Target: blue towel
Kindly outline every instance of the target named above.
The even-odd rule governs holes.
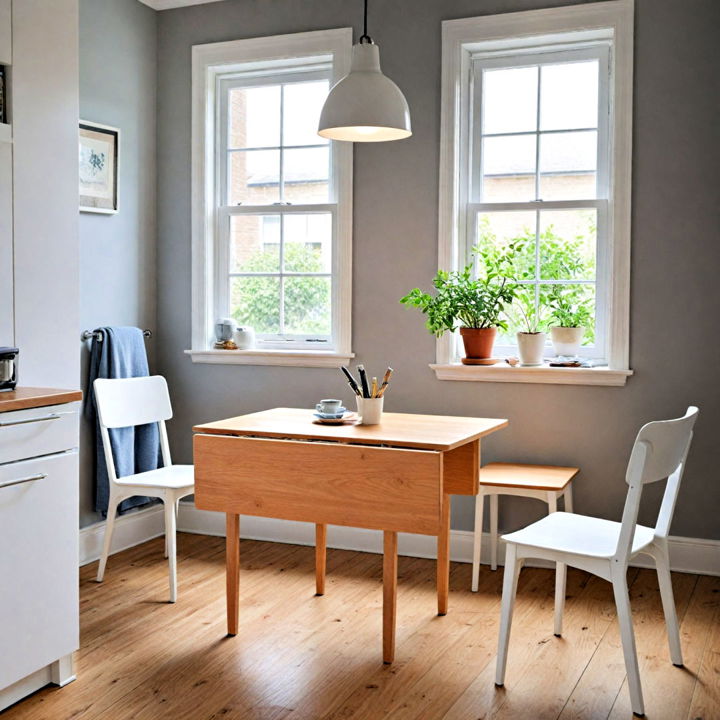
[[[149,376],[149,370],[143,333],[141,329],[134,327],[103,327],[95,331],[102,339],[94,336],[92,341],[88,390],[86,395],[85,414],[95,425],[95,510],[107,516],[109,496],[109,482],[93,389],[93,381],[97,378],[124,378]],[[162,466],[158,427],[156,423],[134,427],[118,428],[108,430],[118,478],[155,469]],[[151,502],[152,498],[135,496],[120,503],[119,512]]]

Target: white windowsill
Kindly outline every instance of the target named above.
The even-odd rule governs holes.
[[[257,349],[247,350],[212,350],[185,350],[186,354],[190,355],[193,363],[259,365],[302,367],[336,368],[348,363],[354,357],[354,353],[344,353],[313,351],[296,351]]]
[[[430,364],[438,380],[490,382],[587,385],[610,386],[624,386],[628,377],[634,374],[632,370],[618,370],[605,367],[587,368],[559,368],[546,366],[534,367],[512,367],[504,363],[488,366],[468,366],[460,364]]]

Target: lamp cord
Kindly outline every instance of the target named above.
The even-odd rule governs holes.
[[[368,35],[367,30],[368,4],[368,0],[364,0],[364,10],[363,29],[363,33],[359,39],[359,43],[363,45],[363,41],[367,42],[368,44],[372,44],[372,38]]]

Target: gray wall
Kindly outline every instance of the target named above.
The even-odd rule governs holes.
[[[120,212],[115,215],[80,213],[80,264],[81,330],[106,325],[130,325],[153,329],[157,327],[156,290],[156,117],[157,13],[137,0],[80,0],[80,115],[82,119],[120,128],[119,200]],[[93,511],[92,470],[92,437],[85,422],[81,439],[81,484],[80,505],[81,527],[99,519]],[[82,378],[86,383],[89,342],[82,352]],[[151,359],[155,340],[147,343]]]
[[[720,539],[717,434],[720,424],[717,384],[719,285],[717,275],[720,258],[716,79],[720,69],[716,35],[720,20],[720,4],[715,0],[637,0],[631,362],[636,373],[624,388],[438,382],[427,364],[434,361],[434,344],[418,314],[400,306],[397,301],[410,287],[428,284],[437,264],[438,153],[440,124],[440,22],[447,19],[568,4],[549,0],[396,0],[375,5],[369,27],[380,47],[384,70],[403,90],[411,107],[414,135],[406,141],[355,147],[353,348],[359,361],[378,374],[389,363],[397,370],[387,401],[387,410],[506,417],[511,427],[484,442],[484,462],[500,459],[581,466],[582,472],[576,483],[576,508],[579,512],[619,519],[625,495],[624,470],[637,427],[650,419],[680,416],[691,402],[701,406],[702,411],[672,534]],[[359,4],[354,0],[230,0],[160,13],[158,23],[158,218],[158,365],[170,382],[176,413],[170,436],[177,461],[190,462],[192,424],[278,405],[308,407],[321,396],[336,395],[351,399],[339,370],[194,365],[182,351],[190,346],[190,117],[191,45],[199,43],[346,26],[359,20]],[[513,528],[541,516],[542,505],[511,497],[501,503],[501,528]],[[472,502],[455,498],[453,527],[471,529]],[[649,505],[657,505],[659,487],[648,492]]]

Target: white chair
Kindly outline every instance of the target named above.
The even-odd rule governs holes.
[[[165,507],[165,555],[169,560],[170,602],[175,602],[177,597],[176,560],[176,521],[179,499],[194,493],[194,469],[192,465],[172,465],[165,422],[173,416],[166,380],[160,376],[125,379],[96,379],[93,384],[110,486],[109,500],[102,555],[98,568],[97,581],[102,582],[109,552],[117,507],[122,500],[134,496],[149,496],[161,499]],[[150,424],[157,422],[158,426],[164,467],[154,470],[117,478],[108,429]]]
[[[563,499],[565,512],[572,512],[572,481],[579,471],[579,468],[505,463],[490,463],[480,469],[479,482],[479,491],[476,497],[472,573],[471,588],[473,592],[478,592],[484,500],[487,495],[490,500],[491,569],[496,571],[498,551],[498,495],[512,495],[537,499],[548,504],[549,513],[557,512],[558,500]]]
[[[556,584],[555,607],[555,635],[560,636],[565,595],[566,564],[579,568],[612,582],[620,629],[632,708],[636,715],[645,715],[626,577],[629,560],[639,553],[651,555],[655,560],[672,661],[675,666],[682,666],[683,662],[669,566],[668,535],[698,409],[691,406],[683,418],[649,423],[642,427],[636,439],[627,468],[626,481],[629,487],[621,523],[585,516],[560,512],[554,513],[519,531],[503,536],[507,544],[496,674],[496,685],[504,685],[510,630],[519,572],[524,558],[537,558],[556,562],[556,573],[563,579]],[[636,524],[643,485],[665,478],[667,482],[655,529]]]

